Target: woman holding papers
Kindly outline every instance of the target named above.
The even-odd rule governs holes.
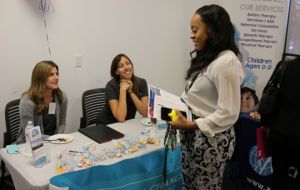
[[[104,109],[100,113],[97,119],[97,123],[108,124],[118,122],[123,122],[126,120],[131,119],[135,117],[137,110],[142,116],[147,117],[148,95],[148,91],[147,84],[146,80],[138,77],[134,75],[133,65],[129,57],[124,54],[118,54],[113,60],[111,65],[111,69],[110,71],[112,78],[106,85],[105,89],[106,93],[106,104]]]
[[[234,29],[229,16],[225,9],[217,5],[208,5],[198,9],[192,17],[190,22],[191,30],[190,37],[194,43],[195,50],[191,52],[192,60],[186,75],[188,81],[182,97],[190,108],[194,116],[192,121],[188,120],[177,110],[177,121],[170,123],[173,129],[181,129],[182,157],[184,184],[184,189],[212,189],[217,190],[221,188],[225,164],[231,157],[234,149],[235,139],[233,125],[238,118],[240,110],[240,104],[241,98],[240,89],[244,76],[242,66],[237,56],[239,52],[234,40]]]
[[[33,70],[31,80],[31,84],[29,88],[22,96],[20,103],[20,128],[18,132],[17,143],[25,142],[25,128],[28,122],[28,121],[32,121],[35,126],[40,126],[43,134],[49,135],[53,135],[57,133],[63,133],[65,129],[66,125],[67,100],[67,96],[62,92],[58,85],[59,79],[59,69],[57,65],[52,61],[42,61],[37,63]]]

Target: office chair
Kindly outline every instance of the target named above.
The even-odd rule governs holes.
[[[105,102],[105,97],[106,93],[105,92],[105,88],[99,88],[95,89],[91,89],[86,91],[82,94],[82,109],[83,115],[80,121],[80,128],[84,128],[88,126],[93,125],[96,123],[96,119],[99,114],[100,111],[104,108],[106,101]]]
[[[4,132],[4,147],[7,145],[11,144],[17,140],[17,136],[20,126],[20,118],[19,109],[20,99],[16,99],[16,100],[11,101],[6,104],[5,111],[6,131],[7,132]],[[1,159],[1,174],[2,172],[1,180],[4,184],[4,179],[6,171],[5,165],[3,161]]]

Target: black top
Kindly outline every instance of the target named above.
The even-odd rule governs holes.
[[[96,123],[109,124],[118,122],[116,118],[113,115],[108,103],[109,100],[117,100],[119,99],[120,89],[120,84],[117,80],[113,79],[112,78],[107,84],[105,88],[106,94],[106,104],[103,110],[102,110],[97,118]],[[131,119],[134,118],[137,110],[129,94],[127,93],[126,97],[127,109],[127,114],[125,120]],[[140,79],[140,84],[138,93],[136,94],[139,99],[143,97],[148,96],[148,92],[147,83],[145,79]]]
[[[43,120],[44,134],[48,135],[50,136],[55,134],[56,128],[56,115],[54,114],[49,114],[49,109],[47,109],[49,108],[45,109],[42,115]]]

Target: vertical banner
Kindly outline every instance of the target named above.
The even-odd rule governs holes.
[[[255,89],[260,98],[263,89],[275,67],[278,62],[280,61],[285,48],[284,46],[288,12],[289,0],[223,0],[218,2],[218,4],[224,7],[228,12],[235,26],[237,35],[236,34],[236,39],[239,45],[240,50],[242,54],[242,60],[246,73],[246,81],[247,77],[251,80],[255,79],[255,81],[251,81],[250,87]]]

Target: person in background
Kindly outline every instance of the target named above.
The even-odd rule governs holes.
[[[53,61],[49,61],[45,60],[40,62],[36,64],[32,72],[31,84],[28,90],[24,92],[21,99],[19,108],[20,112],[20,128],[18,132],[17,139],[17,143],[21,143],[25,142],[25,128],[28,122],[28,121],[32,121],[35,126],[40,126],[42,134],[47,135],[53,135],[59,133],[64,133],[66,126],[66,120],[67,106],[68,102],[66,94],[63,93],[58,84],[59,80],[59,68]]]
[[[255,90],[251,89],[247,87],[242,87],[241,90],[241,105],[240,110],[241,114],[245,115],[246,114],[250,116],[251,118],[255,119],[260,120],[260,115],[257,111],[259,100],[256,94]]]
[[[256,139],[256,130],[253,131],[254,127],[255,126],[251,126],[251,128],[239,127],[236,126],[240,122],[237,122],[234,127],[235,128],[236,142],[235,151],[231,159],[226,166],[223,176],[223,185],[222,190],[232,190],[236,189],[245,190],[249,190],[251,189],[244,181],[241,176],[243,176],[241,171],[244,169],[241,163],[241,149],[245,149],[248,145],[243,143],[246,141],[249,142],[243,135],[247,129],[248,138],[255,137]],[[257,96],[255,90],[245,86],[241,88],[241,99],[240,114],[239,119],[248,118],[246,119],[253,119],[259,122],[261,116],[257,111],[259,100]]]
[[[190,55],[196,54],[192,59],[191,64],[186,74],[187,84],[182,96],[183,99],[190,108],[193,114],[193,121],[188,120],[177,110],[177,121],[170,122],[172,129],[181,129],[180,133],[182,148],[182,166],[184,181],[184,189],[212,189],[217,190],[221,189],[223,173],[226,163],[230,158],[234,150],[235,138],[233,125],[239,117],[241,96],[240,87],[243,81],[244,75],[241,63],[238,58],[239,52],[238,48],[234,40],[234,29],[229,16],[225,9],[217,5],[207,5],[198,9],[192,17],[190,22],[191,32],[190,37],[194,43],[195,49]]]
[[[123,54],[118,54],[112,61],[110,73],[112,78],[106,85],[105,89],[106,93],[106,104],[104,108],[100,113],[97,119],[96,123],[108,124],[118,122],[123,122],[126,120],[131,119],[135,117],[137,110],[143,117],[147,117],[148,105],[148,89],[146,80],[138,77],[134,75],[134,71],[132,62],[127,55]]]
[[[277,111],[270,119],[269,126],[265,126],[265,122],[263,122],[264,127],[269,127],[270,151],[272,158],[273,175],[272,176],[272,190],[285,190],[283,189],[294,190],[300,190],[300,154],[299,156],[300,148],[300,123],[299,119],[300,113],[300,101],[298,100],[300,96],[300,92],[296,89],[300,89],[300,80],[297,79],[300,72],[300,57],[295,58],[297,59],[282,62],[287,65],[283,74],[280,86]],[[264,119],[262,116],[262,122]]]

